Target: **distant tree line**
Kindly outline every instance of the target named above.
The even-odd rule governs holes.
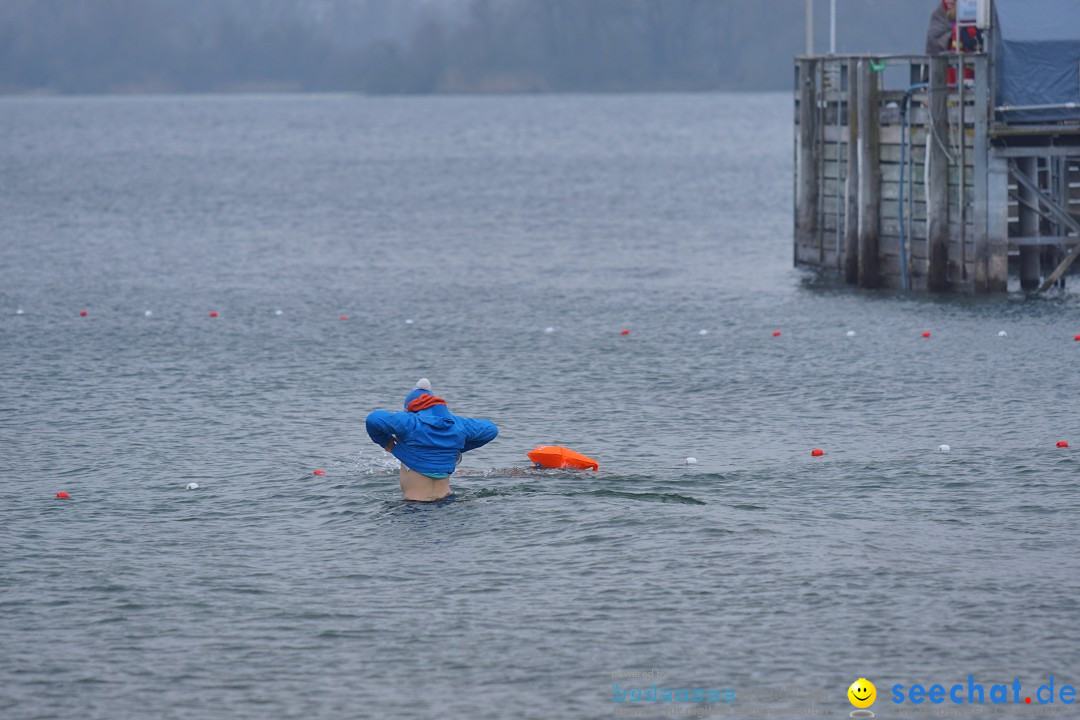
[[[380,93],[714,90],[787,88],[792,80],[792,56],[804,50],[803,0],[184,0],[3,0],[0,4],[0,92],[210,92],[244,90],[353,91]],[[932,2],[881,0],[841,0],[845,51],[918,52]],[[826,2],[818,2],[818,38],[824,37]]]

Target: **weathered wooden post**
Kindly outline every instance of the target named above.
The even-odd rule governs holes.
[[[948,290],[948,250],[949,232],[948,199],[948,181],[949,159],[944,146],[948,131],[947,98],[948,89],[946,79],[947,58],[943,56],[930,57],[930,150],[926,157],[929,165],[927,190],[928,290],[938,292]]]
[[[871,68],[869,59],[861,59],[858,64],[858,139],[857,144],[858,172],[858,285],[864,288],[877,288],[880,284],[878,245],[880,226],[879,133],[879,119],[877,79]]]
[[[805,248],[814,246],[817,238],[818,181],[819,177],[816,121],[817,115],[817,60],[801,58],[798,62],[799,72],[799,137],[796,200],[796,246],[801,245]],[[798,249],[795,256],[798,261]]]
[[[858,90],[859,60],[849,58],[847,62],[848,74],[848,125],[846,179],[845,183],[844,276],[847,283],[855,285],[858,281],[859,257],[858,246],[859,242],[858,223],[858,156],[857,152],[859,131],[859,94]]]

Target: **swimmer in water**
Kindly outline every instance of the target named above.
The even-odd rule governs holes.
[[[400,462],[400,484],[405,500],[427,502],[439,500],[451,494],[449,479],[463,453],[485,445],[498,435],[498,427],[490,421],[455,416],[448,409],[444,400],[432,394],[430,380],[422,377],[404,399],[405,412],[378,410],[371,413],[366,417],[366,430],[372,441],[394,455]]]

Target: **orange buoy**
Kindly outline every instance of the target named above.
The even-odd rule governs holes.
[[[56,498],[61,499],[66,499],[70,498],[69,494],[67,492],[61,491],[56,494]]]
[[[539,467],[577,469],[587,469],[598,470],[598,464],[596,460],[572,450],[561,446],[538,446],[526,455]]]

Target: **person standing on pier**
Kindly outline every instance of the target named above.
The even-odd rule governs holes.
[[[926,41],[925,54],[933,56],[951,52],[954,46],[956,11],[956,0],[941,0],[940,4],[936,7],[931,16]]]

